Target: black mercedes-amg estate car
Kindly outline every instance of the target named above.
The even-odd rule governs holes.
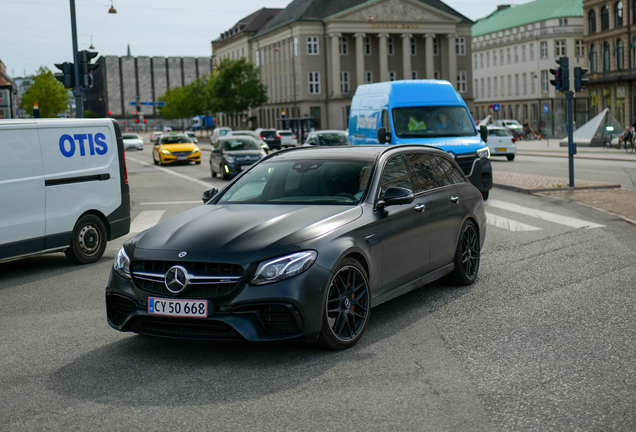
[[[259,341],[294,339],[319,342],[324,348],[345,349],[358,341],[369,323],[372,307],[444,276],[451,284],[466,285],[476,281],[486,227],[483,198],[445,151],[420,145],[340,147],[303,147],[272,153],[236,177],[221,190],[210,189],[203,194],[205,204],[164,221],[127,241],[117,254],[106,290],[107,323],[117,330],[167,337]]]

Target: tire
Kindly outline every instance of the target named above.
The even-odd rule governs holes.
[[[468,219],[463,225],[461,229],[454,260],[455,268],[452,272],[445,277],[446,282],[455,285],[463,286],[472,284],[476,280],[479,268],[480,256],[480,242],[478,233],[473,222]]]
[[[222,167],[221,168],[221,176],[222,180],[229,180],[230,178],[230,176],[224,171]]]
[[[359,341],[366,328],[370,318],[371,308],[368,277],[365,270],[355,259],[345,258],[337,267],[327,289],[323,314],[321,331],[317,343],[323,348],[331,350],[339,350],[349,348]]]
[[[508,161],[513,161],[515,159],[515,155],[508,155],[506,156]]]
[[[154,165],[158,165],[160,163],[155,159],[154,152],[153,155],[153,161]]]
[[[210,162],[210,168],[211,176],[212,178],[216,178],[217,175],[214,169],[214,166],[212,162]]]
[[[200,165],[201,163],[200,159],[199,161],[195,161],[195,165]]]
[[[93,263],[99,260],[104,253],[107,242],[107,233],[106,228],[102,220],[98,217],[91,214],[83,215],[77,222],[72,233],[72,239],[70,247],[64,251],[70,261],[76,264],[86,264]]]
[[[486,201],[488,199],[489,195],[489,191],[481,191],[481,195],[482,195],[484,201]]]

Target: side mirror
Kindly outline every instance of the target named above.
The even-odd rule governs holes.
[[[380,144],[384,144],[387,143],[387,133],[385,128],[383,127],[382,127],[377,130],[377,139]]]
[[[214,153],[219,153],[220,151],[220,149],[218,148],[213,148],[212,151]]]
[[[480,126],[480,135],[482,140],[486,143],[488,139],[488,133],[487,126],[482,126],[484,125]]]
[[[396,187],[390,187],[385,191],[384,195],[384,199],[378,202],[378,207],[381,208],[394,205],[399,205],[412,203],[414,199],[414,195],[412,191],[408,188]]]
[[[202,195],[202,201],[205,203],[211,199],[218,191],[219,190],[215,188],[211,188],[206,190],[205,190]]]

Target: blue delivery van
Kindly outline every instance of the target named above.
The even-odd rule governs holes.
[[[486,128],[478,132],[465,102],[449,82],[437,80],[405,80],[362,85],[358,86],[352,101],[349,122],[349,139],[352,145],[373,144],[421,144],[439,147],[452,155],[469,180],[480,190],[484,199],[488,198],[489,192],[492,187],[492,169],[490,161],[490,152],[485,142],[487,135]]]

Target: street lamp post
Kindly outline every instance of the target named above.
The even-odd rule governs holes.
[[[75,0],[70,0],[72,34],[74,69],[74,94],[76,101],[76,118],[83,118],[83,91],[80,85],[79,66],[79,58],[77,38],[75,4]]]

